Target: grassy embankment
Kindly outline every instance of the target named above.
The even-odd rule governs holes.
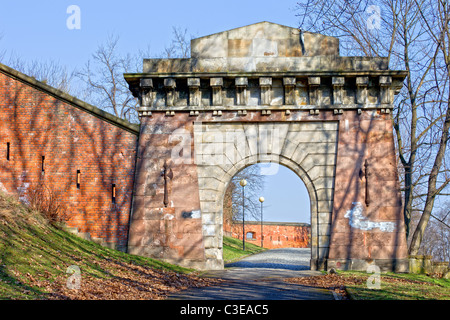
[[[379,288],[370,289],[367,283],[368,278],[372,286],[375,284],[373,275],[361,272],[341,272],[343,276],[349,278],[360,279],[359,283],[350,283],[346,285],[346,289],[351,299],[358,300],[450,300],[450,279],[433,277],[425,274],[384,273],[380,275],[380,284]]]
[[[310,277],[292,278],[286,279],[286,281],[307,286],[323,288],[335,291],[337,294],[345,299],[356,300],[450,300],[450,280],[423,274],[391,273],[382,273],[378,275],[354,271],[338,271],[337,274],[326,274]]]
[[[0,299],[163,299],[172,292],[193,286],[201,286],[211,284],[215,280],[198,278],[190,270],[152,259],[127,254],[103,247],[93,242],[84,240],[60,228],[52,226],[40,213],[31,210],[13,198],[0,193]],[[326,279],[329,275],[317,279],[309,278],[309,285],[330,288],[344,286],[351,299],[363,300],[450,299],[450,280],[434,278],[426,275],[408,274],[381,274],[381,288],[377,290],[371,289],[367,286],[367,280],[370,275],[366,273],[350,272],[338,272],[338,279]],[[246,242],[246,250],[242,251],[242,240],[224,237],[224,262],[235,261],[245,256],[266,250]],[[75,275],[69,272],[71,265],[80,269],[80,289],[71,289],[69,284],[76,285],[76,281],[68,283]]]
[[[265,249],[253,244],[246,242],[245,245],[245,252],[242,248],[242,240],[224,236],[223,239],[223,258],[225,263],[236,261],[246,256],[260,252],[264,251]]]
[[[126,299],[163,299],[172,292],[193,286],[203,286],[215,281],[208,279],[197,278],[192,270],[172,265],[156,260],[128,254],[103,247],[93,242],[84,240],[51,224],[38,212],[32,210],[15,199],[0,192],[0,299]]]

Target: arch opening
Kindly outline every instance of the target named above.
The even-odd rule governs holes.
[[[298,248],[311,248],[311,227],[310,198],[304,182],[290,169],[282,165],[271,163],[258,163],[244,168],[231,179],[225,192],[223,204],[223,216],[224,236],[232,237],[242,241],[244,229],[246,241],[250,239],[250,243],[268,249],[293,247]],[[239,183],[244,178],[248,183],[243,191]],[[243,228],[243,221],[248,225]]]
[[[289,169],[303,182],[309,198],[310,224],[310,240],[311,254],[310,265],[312,270],[325,269],[329,248],[331,215],[333,200],[335,165],[337,142],[337,122],[326,123],[316,122],[295,122],[293,123],[249,123],[227,124],[222,123],[206,124],[202,123],[194,124],[194,138],[198,143],[195,147],[198,165],[200,201],[207,266],[223,268],[223,212],[226,190],[235,175],[244,169],[253,165],[266,163],[270,164],[265,169],[266,174],[280,165]]]
[[[223,213],[223,236],[243,242],[242,248],[251,244],[267,249],[298,248],[303,256],[308,256],[309,260],[301,269],[315,268],[313,249],[315,250],[312,237],[316,237],[316,233],[311,231],[317,224],[317,212],[314,208],[317,202],[314,187],[307,174],[298,165],[280,157],[280,162],[265,162],[245,163],[229,180],[223,193],[222,203]],[[243,178],[248,182],[243,188],[239,183]],[[223,251],[226,265],[226,246]],[[260,197],[264,198],[261,203]]]

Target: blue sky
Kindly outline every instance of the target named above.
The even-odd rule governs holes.
[[[27,1],[2,1],[0,15],[0,53],[5,49],[8,55],[12,53],[25,61],[37,60],[56,61],[70,70],[83,67],[97,47],[107,39],[108,35],[116,35],[120,37],[119,50],[125,53],[135,53],[149,47],[152,54],[157,57],[171,41],[173,27],[187,28],[190,35],[198,37],[263,21],[268,21],[294,27],[298,27],[298,19],[295,15],[296,1],[240,0],[214,1],[199,0],[181,1],[177,0],[167,1],[87,1],[75,0],[67,1],[61,0]],[[304,186],[300,179],[289,169],[280,166],[277,175],[267,176],[264,194],[265,199],[264,220],[270,221],[309,222],[309,199]],[[66,11],[71,4],[80,8],[80,29],[69,29],[66,23],[71,14]]]
[[[281,165],[277,165],[276,174],[265,176],[265,181],[264,190],[262,196],[264,197],[263,220],[268,221],[297,222],[301,222],[310,223],[310,200],[305,185],[297,175],[291,170]],[[260,166],[267,168],[268,164],[260,164]]]
[[[110,33],[120,36],[120,49],[124,52],[136,52],[150,47],[150,51],[157,55],[170,43],[173,26],[187,28],[191,35],[198,37],[262,21],[269,21],[295,27],[299,24],[295,13],[296,1],[240,0],[214,1],[198,0],[183,1],[177,0],[167,1],[116,1],[52,0],[30,1],[16,0],[14,1],[2,1],[0,13],[0,33],[3,37],[0,41],[0,48],[13,52],[26,60],[43,59],[58,61],[70,69],[83,66],[100,43],[104,42]],[[80,29],[69,30],[65,22],[70,16],[66,10],[71,5],[77,5],[80,9]]]

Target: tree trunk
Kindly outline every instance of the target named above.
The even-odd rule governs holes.
[[[441,167],[443,159],[445,155],[446,147],[449,139],[450,121],[450,106],[447,105],[446,117],[442,131],[441,140],[440,139],[439,149],[436,156],[435,161],[428,179],[428,190],[426,198],[425,205],[423,212],[418,225],[413,235],[410,246],[409,251],[409,255],[417,255],[423,238],[424,233],[431,215],[434,203],[435,198],[438,192],[437,191],[436,185],[439,171]],[[450,102],[450,96],[449,99]]]

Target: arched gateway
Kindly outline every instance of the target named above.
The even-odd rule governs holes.
[[[263,22],[191,40],[191,59],[145,59],[143,73],[124,75],[131,89],[140,100],[139,114],[141,122],[132,213],[127,252],[157,258],[182,265],[205,269],[223,269],[222,248],[223,198],[227,186],[234,174],[249,165],[261,162],[279,163],[293,170],[305,182],[311,201],[312,255],[311,269],[338,268],[364,270],[372,263],[384,270],[407,271],[407,254],[391,121],[394,95],[401,87],[405,72],[389,70],[385,58],[340,57],[338,39],[266,22]]]

